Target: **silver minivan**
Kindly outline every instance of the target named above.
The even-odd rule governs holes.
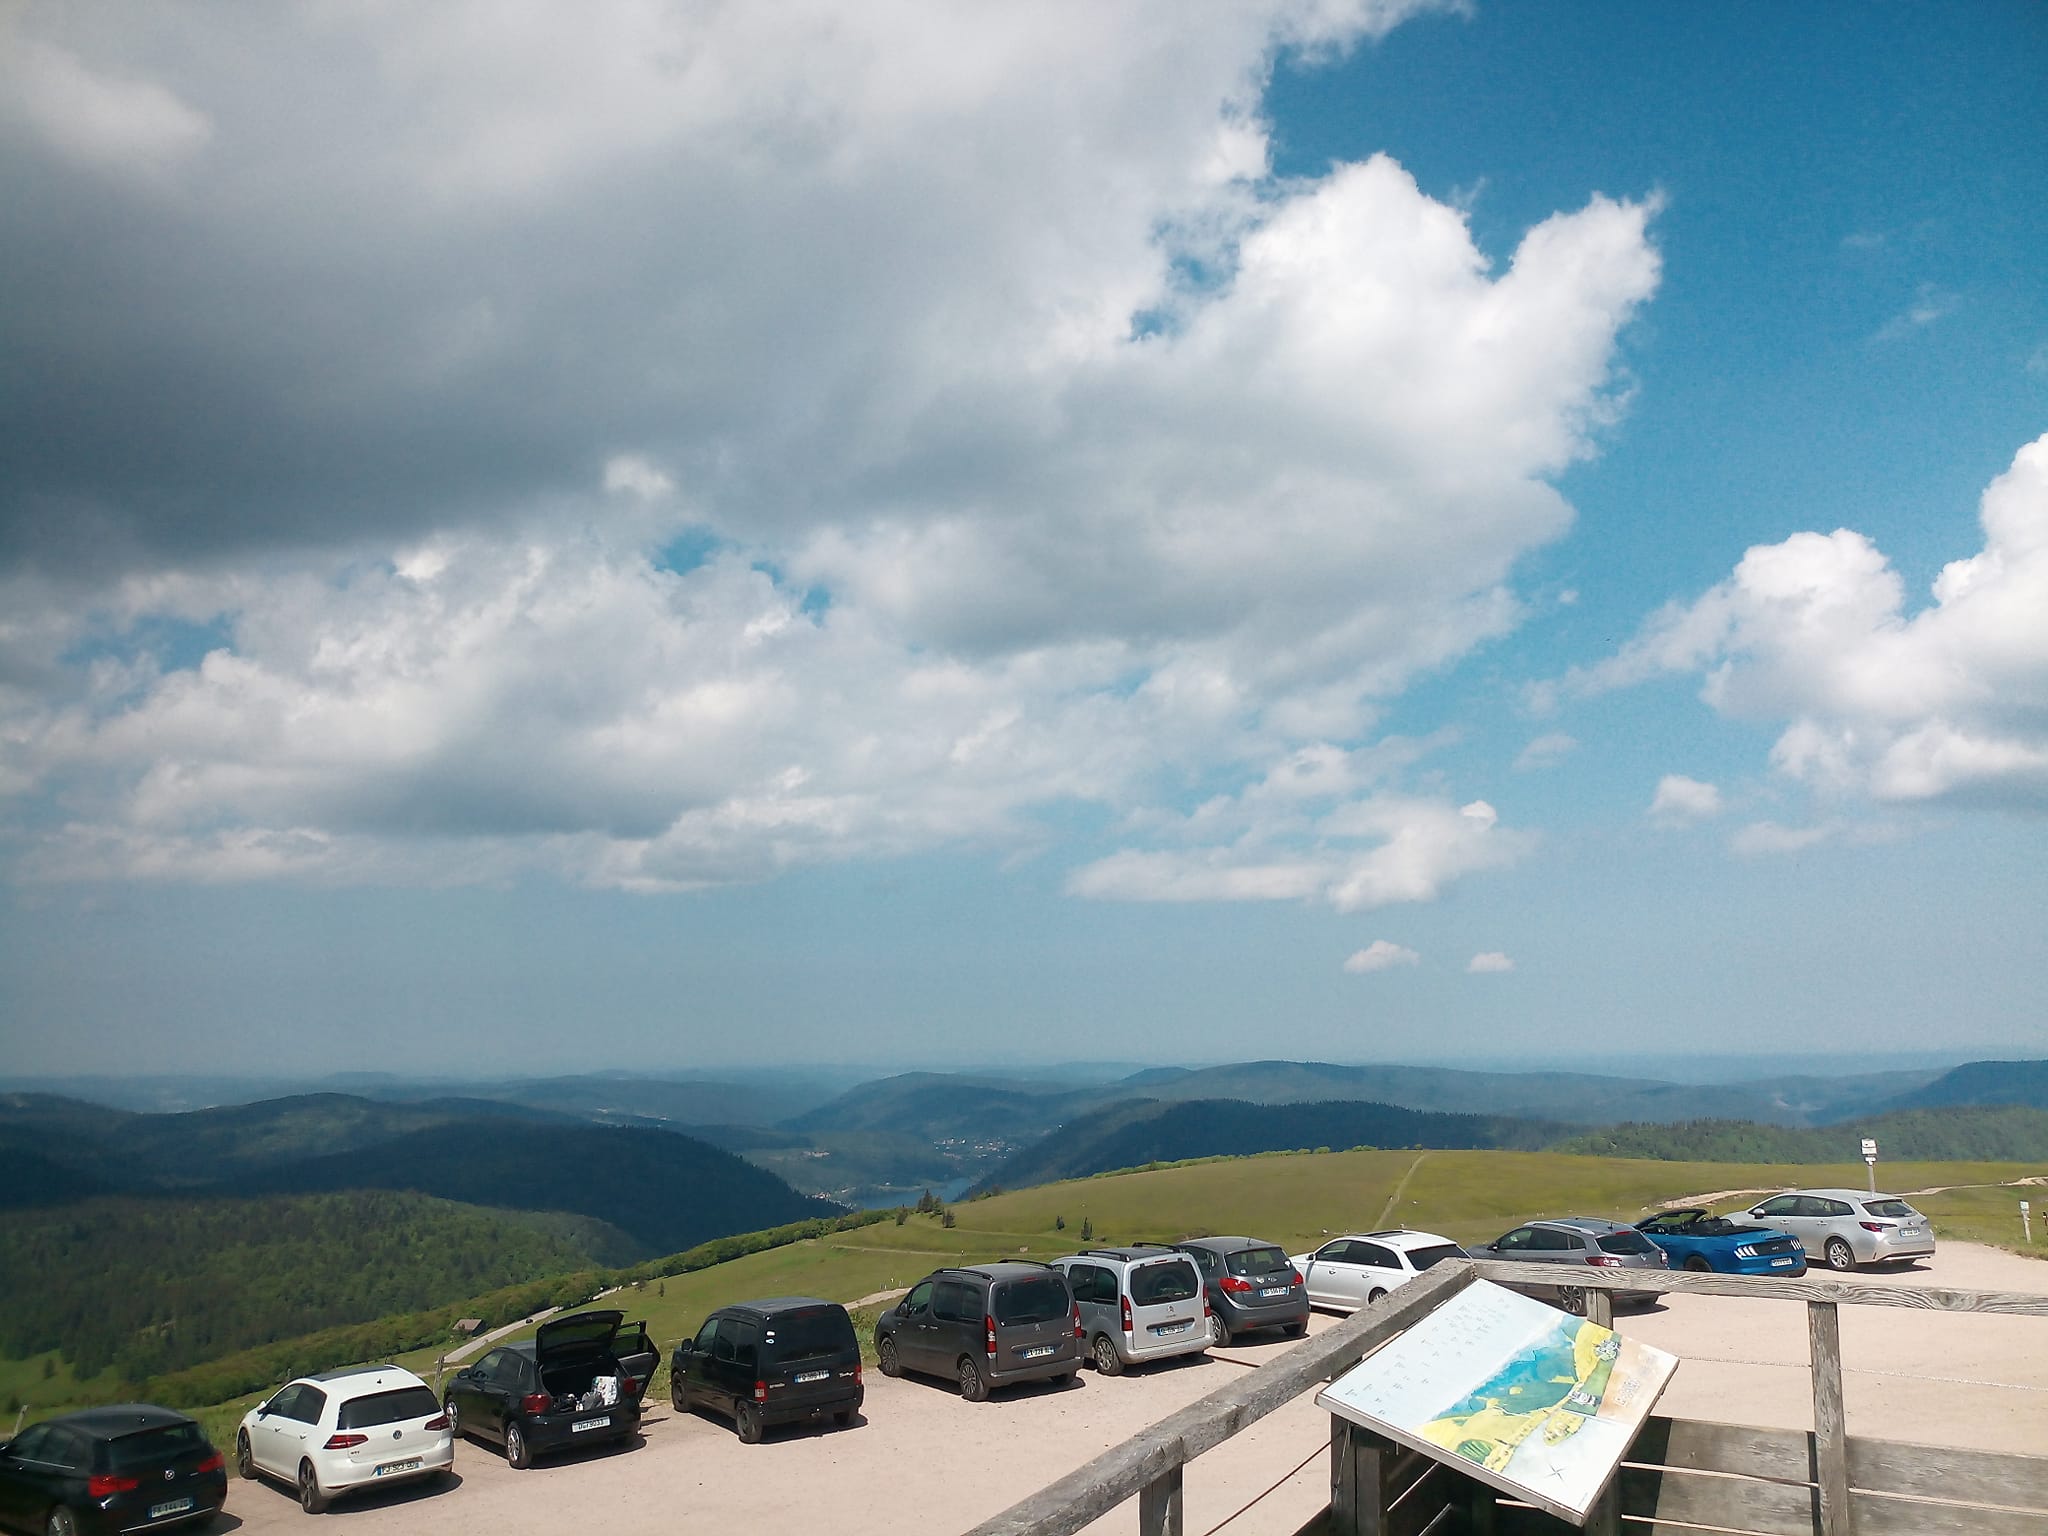
[[[1068,1278],[1080,1316],[1088,1356],[1103,1375],[1115,1375],[1132,1365],[1206,1351],[1212,1338],[1204,1283],[1194,1261],[1185,1253],[1162,1245],[1090,1249],[1052,1261]]]
[[[1933,1257],[1936,1244],[1929,1219],[1898,1196],[1870,1193],[1842,1188],[1787,1191],[1751,1207],[1750,1216],[1797,1237],[1810,1255],[1817,1255],[1832,1269],[1845,1272],[1865,1264]]]

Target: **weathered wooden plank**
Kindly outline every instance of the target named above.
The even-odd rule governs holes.
[[[2038,1511],[2003,1510],[1971,1505],[1927,1503],[1859,1493],[1852,1495],[1859,1536],[2041,1536],[2048,1523]]]
[[[1848,1448],[1848,1466],[1851,1486],[1858,1491],[2014,1507],[2034,1511],[2048,1511],[2048,1457],[1929,1446],[1851,1436]],[[2048,1518],[2036,1515],[2042,1529],[2048,1531]]]
[[[1625,1466],[1617,1480],[1622,1513],[1627,1521],[1656,1520],[1679,1524],[1705,1525],[1766,1536],[1814,1536],[1819,1528],[1815,1490],[1803,1485],[1743,1478],[1668,1472]]]
[[[1814,1460],[1822,1536],[1854,1536],[1855,1520],[1849,1497],[1846,1418],[1844,1409],[1838,1308],[1833,1302],[1810,1300],[1807,1307],[1814,1427]]]
[[[1798,1483],[1811,1483],[1814,1478],[1811,1433],[1654,1416],[1646,1420],[1625,1457],[1625,1461],[1680,1470],[1723,1472]]]
[[[1066,1536],[1133,1496],[1169,1465],[1190,1460],[1280,1407],[1333,1378],[1471,1283],[1474,1266],[1462,1260],[1435,1265],[1429,1272],[1321,1334],[1304,1340],[1256,1371],[1238,1377],[976,1527],[971,1536]]]
[[[1930,1310],[2048,1317],[2048,1294],[1874,1285],[1816,1277],[1741,1276],[1687,1271],[1606,1270],[1590,1267],[1569,1270],[1569,1284],[1594,1290],[1679,1292],[1750,1298],[1771,1298]],[[1560,1283],[1560,1265],[1486,1259],[1474,1261],[1478,1277],[1501,1283],[1553,1287]]]
[[[1184,1470],[1182,1464],[1177,1464],[1140,1490],[1138,1523],[1141,1536],[1183,1536],[1183,1494]]]
[[[1391,1476],[1397,1448],[1392,1442],[1346,1420],[1332,1416],[1330,1530],[1333,1536],[1391,1536],[1388,1515]]]

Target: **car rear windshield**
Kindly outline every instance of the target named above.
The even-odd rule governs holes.
[[[1275,1272],[1287,1268],[1288,1260],[1283,1250],[1276,1246],[1243,1249],[1226,1256],[1226,1267],[1231,1274],[1237,1276],[1256,1276]]]
[[[1201,1293],[1201,1283],[1192,1263],[1182,1260],[1143,1265],[1133,1270],[1128,1278],[1132,1302],[1136,1305],[1152,1305],[1190,1300]]]
[[[1444,1244],[1409,1250],[1408,1258],[1417,1271],[1426,1270],[1445,1260],[1465,1257],[1463,1249],[1456,1244]]]
[[[1866,1210],[1872,1215],[1899,1219],[1916,1217],[1919,1213],[1906,1202],[1899,1200],[1877,1200],[1864,1202]]]
[[[992,1302],[995,1319],[1000,1324],[1027,1324],[1048,1322],[1068,1315],[1070,1308],[1070,1293],[1060,1277],[1048,1275],[1009,1280],[995,1287]]]
[[[440,1413],[440,1407],[431,1389],[421,1385],[368,1394],[344,1401],[338,1409],[337,1428],[343,1430],[367,1428],[432,1417]]]
[[[813,1307],[774,1314],[765,1324],[763,1352],[767,1359],[792,1358],[839,1351],[857,1351],[858,1346],[848,1314],[840,1307]]]
[[[157,1427],[118,1437],[106,1444],[105,1467],[111,1471],[124,1471],[139,1468],[164,1466],[185,1454],[202,1448],[207,1442],[197,1423],[182,1423]]]
[[[1640,1233],[1632,1230],[1624,1230],[1598,1236],[1598,1245],[1604,1252],[1617,1255],[1630,1255],[1649,1254],[1657,1251],[1654,1245]]]

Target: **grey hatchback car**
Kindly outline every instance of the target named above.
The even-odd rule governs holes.
[[[1202,1275],[1210,1307],[1209,1336],[1212,1347],[1227,1347],[1235,1334],[1280,1327],[1292,1338],[1305,1333],[1311,1309],[1304,1280],[1279,1245],[1242,1235],[1188,1239],[1174,1245],[1194,1259]]]
[[[1818,1255],[1832,1270],[1849,1271],[1862,1264],[1932,1258],[1936,1244],[1929,1220],[1900,1197],[1841,1188],[1788,1191],[1751,1207],[1750,1216],[1797,1237],[1810,1255]]]
[[[878,1319],[875,1330],[878,1365],[884,1375],[895,1378],[907,1371],[953,1379],[965,1400],[984,1401],[992,1389],[1017,1382],[1047,1380],[1060,1385],[1071,1380],[1081,1361],[1079,1316],[1067,1277],[1059,1269],[1032,1262],[1005,1261],[936,1271],[913,1286],[901,1302]]]
[[[1667,1270],[1668,1257],[1634,1227],[1600,1218],[1567,1217],[1532,1221],[1514,1229],[1486,1246],[1471,1251],[1474,1257],[1608,1269]],[[1585,1314],[1587,1287],[1570,1284],[1562,1275],[1558,1284],[1548,1287],[1516,1286],[1532,1294],[1549,1293],[1559,1307],[1574,1314]],[[1648,1304],[1663,1293],[1661,1288],[1614,1292],[1616,1303]]]

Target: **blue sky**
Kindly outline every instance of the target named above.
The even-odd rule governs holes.
[[[750,17],[623,5],[509,29],[461,6],[423,17],[275,9],[226,51],[206,6],[50,7],[9,18],[0,184],[22,216],[0,232],[0,409],[14,467],[0,500],[0,1054],[17,1072],[672,1067],[815,1060],[899,1065],[1059,1059],[1623,1060],[1724,1053],[2042,1055],[2048,837],[2048,23],[2037,6],[1303,7],[977,13],[822,6],[788,36]]]

